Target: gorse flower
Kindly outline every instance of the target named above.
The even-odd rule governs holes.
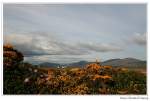
[[[83,94],[135,94],[146,94],[146,77],[147,76],[142,73],[135,72],[133,71],[129,71],[128,69],[120,68],[118,69],[111,66],[105,66],[99,65],[101,64],[97,62],[88,64],[83,68],[76,67],[72,68],[68,67],[64,68],[52,68],[46,69],[42,68],[38,68],[35,66],[28,63],[20,62],[23,61],[23,54],[18,51],[14,49],[12,45],[4,45],[3,59],[4,67],[4,93],[7,94]],[[13,69],[7,69],[9,68],[7,67],[11,68]]]

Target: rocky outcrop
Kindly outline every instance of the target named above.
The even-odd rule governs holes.
[[[23,57],[22,53],[14,49],[12,45],[8,44],[7,44],[3,46],[3,62],[5,70],[7,68],[12,68],[16,65],[22,61],[23,61]]]

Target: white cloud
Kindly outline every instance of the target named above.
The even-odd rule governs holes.
[[[146,45],[146,33],[143,34],[139,33],[135,33],[132,38],[132,39],[135,44],[142,45]]]

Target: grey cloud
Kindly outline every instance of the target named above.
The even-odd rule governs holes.
[[[65,63],[78,62],[83,60],[90,61],[95,61],[95,58],[90,56],[91,55],[75,55],[77,56],[71,55],[44,55],[40,56],[35,56],[29,57],[25,57],[25,61],[33,63],[37,64],[36,63],[50,62],[55,63]]]
[[[92,44],[84,43],[72,44],[63,42],[63,40],[56,38],[47,34],[37,34],[34,33],[30,34],[4,34],[4,43],[10,43],[14,45],[16,49],[17,49],[22,52],[25,56],[31,56],[48,55],[83,55],[90,54],[92,51],[97,52],[111,52],[119,51],[123,50],[119,47],[115,45],[111,44],[106,44],[102,43],[98,44]]]
[[[7,34],[5,35],[4,36],[4,43],[10,43],[12,44],[26,56],[47,55],[79,55],[86,54],[89,52],[86,50],[80,49],[80,48],[74,45],[72,45],[68,43],[68,44],[56,39],[53,37],[47,35],[45,36],[40,34],[36,34],[36,36],[33,34]]]
[[[33,37],[33,35],[18,34],[7,34],[5,35],[4,33],[4,45],[6,43],[10,43],[11,44],[18,50],[22,52],[25,56],[36,55],[41,55],[45,53],[43,52],[42,52],[40,47],[37,47],[37,44],[35,44],[36,42],[35,41],[37,37]]]
[[[124,50],[122,48],[114,44],[109,44],[101,43],[97,44],[87,43],[79,43],[79,47],[80,46],[86,49],[97,52],[114,52]]]
[[[133,35],[135,36],[132,37],[132,39],[135,44],[142,45],[146,45],[146,33],[143,34],[137,33]]]

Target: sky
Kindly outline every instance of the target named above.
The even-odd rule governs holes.
[[[95,59],[99,59],[100,61],[104,61],[109,59],[120,58],[126,58],[130,57],[143,60],[146,60],[146,50],[147,23],[146,4],[4,4],[3,9],[3,34],[4,44],[11,43],[17,50],[21,51],[24,55],[24,60],[31,63],[53,62],[58,63],[68,63],[82,61],[82,60],[89,61],[95,61]]]

